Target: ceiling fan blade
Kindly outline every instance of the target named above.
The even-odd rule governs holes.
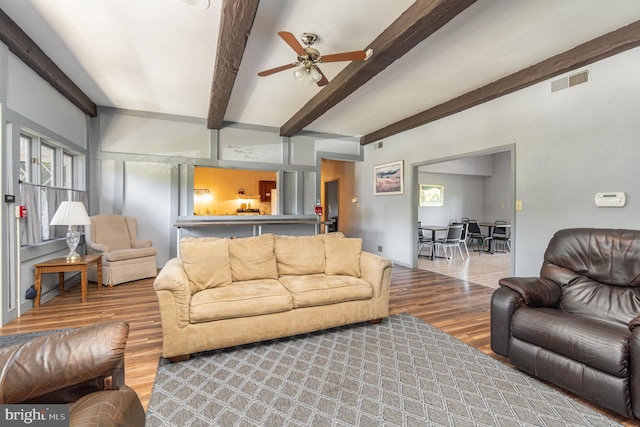
[[[367,59],[367,53],[364,51],[354,51],[350,52],[346,52],[334,54],[324,55],[320,56],[320,62],[326,63],[329,62],[350,61],[357,60],[362,60]]]
[[[266,76],[282,71],[293,68],[299,64],[295,62],[293,63],[292,63],[273,68],[259,72],[257,76]]]
[[[321,87],[326,85],[329,81],[328,80],[322,71],[316,65],[316,69],[322,76],[322,77],[317,83],[316,81],[317,86]]]
[[[285,31],[281,31],[277,34],[300,56],[306,56],[307,54],[304,48],[293,34]]]

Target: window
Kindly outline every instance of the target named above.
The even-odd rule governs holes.
[[[54,148],[46,145],[42,144],[40,148],[40,179],[39,184],[46,186],[54,186],[55,150]]]
[[[72,170],[73,162],[73,157],[66,153],[63,154],[62,175],[62,181],[61,186],[64,188],[72,188],[73,178],[73,168]]]
[[[23,182],[31,182],[30,177],[30,164],[31,155],[30,157],[32,139],[29,137],[20,134],[20,175],[19,179]]]
[[[27,206],[27,215],[23,230],[29,230],[21,235],[21,244],[30,245],[64,236],[64,227],[51,227],[49,223],[61,201],[72,200],[81,201],[87,204],[87,193],[81,190],[85,182],[73,172],[81,169],[84,164],[84,156],[74,152],[58,142],[25,131],[20,134],[20,175],[22,204]]]

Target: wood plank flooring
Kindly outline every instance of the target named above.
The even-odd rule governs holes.
[[[493,288],[498,288],[498,279],[511,276],[511,252],[502,253],[498,252],[491,254],[474,252],[470,251],[469,258],[461,261],[459,255],[453,260],[448,262],[442,258],[437,258],[433,260],[423,257],[418,258],[418,268],[427,270],[468,281],[485,286]]]
[[[126,383],[137,392],[145,408],[148,404],[161,352],[162,340],[159,310],[153,287],[153,279],[147,279],[98,290],[90,284],[87,303],[80,303],[80,285],[74,286],[65,293],[25,313],[19,318],[0,328],[0,335],[5,335],[61,328],[86,326],[101,321],[116,319],[126,320],[130,326],[130,334],[125,354],[126,374]],[[390,314],[407,312],[441,329],[483,352],[504,362],[504,358],[493,353],[490,348],[490,299],[494,289],[464,280],[421,269],[410,269],[396,265],[392,278],[390,301]],[[639,425],[601,410],[609,416],[629,426]]]

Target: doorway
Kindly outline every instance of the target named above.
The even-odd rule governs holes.
[[[326,208],[325,217],[325,221],[330,221],[331,223],[328,227],[328,232],[335,232],[339,230],[339,197],[339,178],[334,180],[325,182],[324,189],[324,202],[323,204]]]
[[[342,160],[321,158],[321,177],[318,184],[319,198],[323,205],[324,211],[323,220],[335,219],[336,222],[333,226],[333,230],[338,230],[348,236],[354,232],[354,225],[352,219],[355,212],[353,211],[360,206],[354,200],[355,195],[354,191],[355,169],[354,161],[350,160]]]
[[[415,267],[495,288],[500,278],[513,275],[514,269],[515,233],[515,147],[510,145],[480,152],[467,154],[450,158],[440,159],[413,165],[413,176],[416,189],[412,202],[414,215],[412,225],[417,228],[417,223],[445,226],[453,222],[461,222],[464,217],[488,224],[500,220],[508,223],[512,245],[503,252],[496,251],[492,254],[485,252],[475,252],[469,247],[471,257],[463,263],[459,259],[449,262],[443,259],[433,260],[418,256],[416,243],[415,248]],[[418,191],[419,185],[436,186],[443,189],[443,202],[437,206],[426,204],[420,205]]]

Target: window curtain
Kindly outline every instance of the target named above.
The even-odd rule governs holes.
[[[45,195],[47,212],[44,214],[47,219],[48,230],[48,239],[53,239],[66,236],[68,226],[56,226],[50,225],[51,220],[55,214],[62,201],[67,201],[69,190],[57,188],[45,188],[44,190]],[[43,240],[46,240],[47,238],[43,232]]]
[[[66,236],[68,226],[51,226],[50,222],[61,203],[68,200],[81,201],[88,212],[88,193],[83,191],[41,186],[27,183],[21,183],[21,204],[27,207],[27,218],[20,218],[20,233],[21,245],[33,245],[49,239],[54,239]],[[79,227],[79,231],[83,231],[84,227]]]
[[[88,201],[89,200],[88,193],[85,191],[72,190],[73,200],[74,201],[78,201],[82,202],[87,212],[88,214],[89,212]],[[84,226],[79,226],[78,229],[81,233],[84,233]]]
[[[41,242],[42,238],[41,236],[40,217],[40,211],[38,202],[40,195],[40,188],[39,186],[26,183],[21,183],[21,200],[20,204],[26,207],[27,211],[27,217],[19,219],[21,245],[32,245]]]

